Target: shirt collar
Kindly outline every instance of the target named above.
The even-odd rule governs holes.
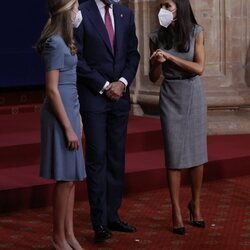
[[[105,4],[100,0],[95,0],[96,3],[99,10],[105,7]],[[111,4],[110,6],[111,10],[113,8],[113,4]]]

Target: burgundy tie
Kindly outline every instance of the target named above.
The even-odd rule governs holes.
[[[105,24],[109,37],[109,41],[110,39],[111,46],[114,52],[114,32],[112,24],[111,17],[109,13],[109,7],[110,9],[109,5],[106,5],[105,8]]]

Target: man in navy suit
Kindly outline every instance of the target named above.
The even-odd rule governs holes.
[[[95,232],[95,242],[101,242],[111,237],[111,231],[130,232],[136,231],[135,227],[123,222],[118,215],[118,210],[121,205],[123,189],[123,183],[125,168],[125,142],[127,131],[128,118],[130,107],[130,99],[129,88],[136,74],[140,58],[137,48],[138,43],[135,31],[134,15],[130,9],[117,3],[113,0],[90,0],[81,4],[80,8],[83,18],[82,24],[75,31],[75,37],[78,48],[77,84],[86,141],[86,159],[87,181],[89,201],[91,210],[91,217],[93,228]]]

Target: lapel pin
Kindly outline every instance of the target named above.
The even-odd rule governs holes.
[[[120,14],[120,17],[123,18],[123,14]]]

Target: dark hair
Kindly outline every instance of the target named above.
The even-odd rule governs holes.
[[[159,41],[166,49],[170,49],[174,47],[177,51],[182,52],[188,52],[190,48],[190,36],[192,33],[194,26],[198,24],[196,20],[189,0],[173,0],[173,1],[176,5],[177,9],[177,13],[176,17],[175,28],[171,25],[167,28],[161,26],[160,30],[158,32]]]
[[[76,54],[76,48],[73,37],[73,30],[71,16],[71,10],[73,9],[74,5],[77,1],[78,0],[48,0],[48,8],[50,17],[44,27],[40,37],[36,45],[37,52],[40,54],[43,52],[44,46],[45,43],[47,39],[53,35],[57,35],[60,34],[73,55]]]

